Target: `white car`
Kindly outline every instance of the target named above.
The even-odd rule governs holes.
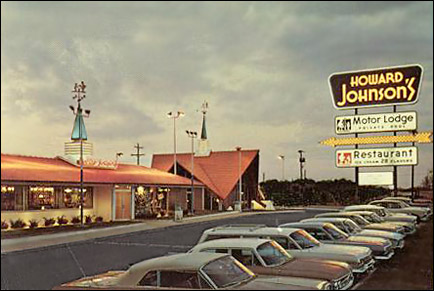
[[[355,222],[350,219],[344,218],[311,218],[302,220],[300,221],[302,222],[319,221],[332,223],[338,228],[344,232],[349,235],[359,236],[378,237],[388,239],[392,242],[393,247],[401,249],[404,247],[404,235],[397,233],[393,232],[376,230],[372,229],[363,229],[358,226]]]
[[[402,201],[394,200],[389,200],[376,200],[368,203],[371,205],[375,205],[382,206],[388,209],[390,212],[395,213],[400,213],[409,214],[417,216],[419,221],[428,221],[432,215],[432,212],[430,208],[424,207],[413,207],[409,205]]]
[[[320,242],[304,230],[297,228],[293,228],[267,227],[263,225],[225,225],[205,230],[198,242],[199,243],[218,239],[229,238],[261,238],[272,239],[278,243],[295,258],[306,258],[330,260],[339,261],[347,263],[352,267],[353,273],[361,274],[373,270],[375,262],[372,256],[372,252],[369,248],[361,246],[352,246],[325,244]]]
[[[379,216],[382,221],[391,222],[403,226],[406,234],[412,234],[416,232],[417,217],[413,215],[404,214],[400,213],[392,213],[388,211],[385,207],[373,205],[355,205],[351,206],[348,206],[343,209],[343,212],[350,211],[368,211],[375,212]]]

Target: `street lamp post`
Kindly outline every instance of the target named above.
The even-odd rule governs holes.
[[[177,168],[176,149],[176,119],[185,115],[184,112],[180,111],[175,111],[177,112],[172,111],[167,113],[168,118],[172,118],[174,122],[174,134],[173,132],[174,138],[174,173],[176,176],[177,172]]]
[[[72,92],[74,94],[73,99],[77,99],[78,106],[77,107],[77,111],[71,104],[70,108],[73,112],[73,113],[78,119],[79,134],[80,148],[80,217],[81,225],[84,226],[84,194],[83,190],[84,186],[84,182],[83,159],[83,136],[82,127],[83,117],[89,117],[90,114],[90,110],[85,110],[85,114],[83,116],[83,110],[81,107],[81,101],[86,97],[85,93],[86,85],[82,80],[80,84],[76,83]]]
[[[239,211],[242,212],[242,183],[241,166],[241,149],[243,149],[239,146],[237,146],[236,149],[237,150],[239,154],[238,155],[238,166],[239,186],[238,193],[239,198],[238,196],[239,207]]]
[[[189,138],[191,138],[191,154],[192,152],[191,159],[191,211],[190,209],[191,214],[194,214],[194,139],[197,138],[197,132],[185,130]]]
[[[282,160],[282,181],[283,181],[285,180],[284,167],[285,156],[283,155],[279,155],[278,158]]]

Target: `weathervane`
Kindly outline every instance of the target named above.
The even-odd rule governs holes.
[[[74,88],[75,89],[71,92],[74,93],[73,99],[77,99],[77,101],[80,105],[80,102],[86,97],[85,93],[87,92],[85,90],[86,86],[84,82],[85,81],[81,81],[81,83],[75,83]]]
[[[208,102],[206,101],[205,100],[201,107],[201,112],[205,115],[207,113],[208,109]]]

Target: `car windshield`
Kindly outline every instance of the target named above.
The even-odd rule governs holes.
[[[376,223],[375,219],[372,218],[374,217],[370,217],[372,216],[368,214],[365,214],[361,215],[361,216],[370,223]]]
[[[342,223],[344,223],[350,233],[350,234],[354,234],[360,232],[362,229],[355,223],[351,220],[346,220]]]
[[[333,225],[331,224],[325,224],[323,227],[325,231],[327,231],[334,239],[339,240],[344,239],[348,237],[348,235],[343,232]]]
[[[239,262],[229,255],[224,257],[216,260],[209,263],[202,268],[202,270],[214,283],[218,288],[224,288],[230,286],[236,285],[254,278],[254,273],[244,266]]]
[[[257,247],[257,251],[267,266],[281,265],[286,263],[290,261],[292,258],[280,245],[273,241],[269,242],[264,243]]]
[[[362,227],[367,225],[370,224],[367,220],[362,217],[358,215],[353,215],[352,214],[351,219],[360,226],[362,226]]]
[[[320,242],[310,235],[310,234],[303,230],[298,230],[300,231],[293,232],[290,236],[302,249],[306,249],[315,247],[320,245]]]
[[[379,214],[374,213],[372,213],[371,216],[373,220],[377,223],[380,223],[385,221],[378,215]]]

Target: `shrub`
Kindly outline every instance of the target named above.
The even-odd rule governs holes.
[[[64,225],[68,223],[68,219],[63,215],[58,217],[57,218],[57,223],[60,225]]]
[[[19,219],[18,219],[14,221],[12,220],[10,220],[11,228],[16,229],[23,228],[27,225],[26,224],[23,220]]]
[[[93,216],[91,215],[86,215],[85,218],[85,224],[91,224],[93,220]]]
[[[9,228],[9,224],[5,221],[1,221],[1,229],[8,229]]]
[[[100,223],[102,223],[104,219],[103,218],[102,216],[99,216],[95,218],[95,222]]]
[[[76,224],[82,223],[81,222],[81,220],[79,216],[76,216],[72,218],[71,223]]]
[[[37,228],[39,225],[39,221],[35,219],[31,219],[30,221],[29,219],[29,227],[32,229]]]
[[[44,218],[44,225],[48,227],[49,226],[55,225],[53,224],[57,221],[53,218],[45,218],[44,216],[43,220]]]

